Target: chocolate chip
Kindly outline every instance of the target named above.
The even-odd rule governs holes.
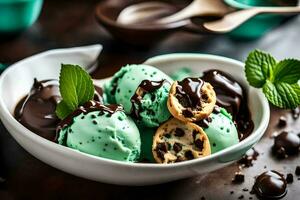
[[[287,124],[287,120],[285,116],[281,116],[279,119],[278,123],[278,127],[285,127]]]
[[[96,122],[98,121],[94,120],[91,122],[96,125],[98,123]]]
[[[156,149],[157,154],[160,159],[163,160],[164,160],[164,156],[165,152],[161,151],[160,149]]]
[[[239,199],[243,199],[244,197],[244,195],[242,195],[237,198]]]
[[[167,144],[164,142],[160,143],[158,143],[156,149],[166,153],[168,148]]]
[[[297,176],[300,176],[300,166],[296,166],[295,173]]]
[[[244,180],[245,178],[243,173],[241,172],[235,172],[235,175],[233,179],[232,180],[233,183],[240,183],[244,182]]]
[[[245,192],[250,191],[246,188],[243,188],[244,193]]]
[[[188,118],[193,117],[193,113],[190,109],[186,109],[182,111],[182,114],[186,117]]]
[[[173,146],[173,150],[177,153],[181,151],[182,149],[182,145],[179,143],[175,142]]]
[[[287,174],[286,179],[286,180],[288,184],[293,183],[294,179],[293,180],[293,176],[291,173]]]
[[[175,131],[175,136],[180,137],[184,136],[185,134],[184,130],[180,129],[181,128],[176,128]]]
[[[205,200],[207,199],[203,196],[202,195],[201,200]]]
[[[230,191],[230,194],[234,194],[234,191]]]
[[[95,116],[97,115],[93,114],[92,113],[91,118],[95,119],[97,117]]]
[[[170,137],[171,139],[171,135],[168,133],[164,135],[166,136],[165,137],[169,139]]]
[[[184,153],[186,154],[184,154],[187,159],[190,160],[194,159],[194,155],[193,155],[192,151],[189,150]]]
[[[203,146],[204,142],[202,140],[198,139],[195,141],[195,145],[201,152],[203,150]]]

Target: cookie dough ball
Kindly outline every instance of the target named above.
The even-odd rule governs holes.
[[[172,163],[199,158],[207,156],[211,154],[211,150],[209,141],[207,136],[200,126],[195,125],[197,124],[183,122],[175,118],[173,118],[161,125],[156,132],[153,141],[152,150],[154,158],[158,163]]]
[[[170,91],[167,105],[169,110],[174,117],[182,121],[187,122],[194,122],[208,117],[212,112],[216,102],[216,96],[215,92],[212,87],[209,83],[205,82],[199,78],[186,78],[181,81],[175,81],[172,85]]]

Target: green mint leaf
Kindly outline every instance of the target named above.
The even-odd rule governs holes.
[[[247,58],[245,65],[245,71],[247,80],[251,86],[258,88],[261,88],[265,84],[267,79],[272,79],[273,73],[273,69],[276,65],[276,61],[271,55],[258,50],[255,50],[251,52]]]
[[[58,104],[56,112],[59,118],[63,119],[69,114],[88,101],[93,99],[94,93],[94,86],[91,78],[89,74],[78,65],[70,65],[62,64],[59,80],[59,86],[61,95],[63,100],[62,103]]]
[[[69,114],[73,112],[73,110],[71,110],[65,103],[63,99],[57,106],[56,109],[56,115],[57,115],[59,119],[63,119],[67,117]]]
[[[279,82],[273,83],[270,81],[268,79],[263,87],[263,91],[268,100],[274,105],[280,108],[289,109],[287,108],[293,109],[300,105],[300,87],[299,83],[289,84],[290,83]]]
[[[283,82],[291,84],[297,83],[300,78],[300,62],[299,60],[291,59],[286,59],[281,61],[275,66],[274,73],[274,82]]]

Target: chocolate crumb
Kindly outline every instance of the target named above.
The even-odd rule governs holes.
[[[243,158],[239,160],[238,163],[242,165],[242,167],[249,167],[253,166],[253,160],[257,160],[257,158],[259,155],[259,153],[253,148],[251,148],[251,149],[246,152],[246,154],[242,157]]]
[[[278,123],[278,127],[285,127],[287,124],[287,118],[285,116],[281,116],[279,119]]]
[[[235,175],[233,179],[232,178],[232,183],[240,183],[244,182],[245,178],[244,174],[241,172],[235,172]]]
[[[300,176],[300,166],[296,166],[295,173],[297,176]]]
[[[293,175],[290,173],[288,173],[286,177],[286,180],[288,184],[293,183],[294,179],[293,180]]]

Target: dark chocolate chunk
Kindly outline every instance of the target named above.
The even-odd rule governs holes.
[[[271,170],[273,171],[267,171],[258,176],[256,179],[251,193],[252,193],[256,194],[259,198],[264,199],[278,199],[282,198],[286,195],[287,191],[287,183],[283,175],[276,171]]]
[[[237,198],[239,199],[243,199],[244,197],[244,195],[242,195]]]
[[[285,116],[281,116],[279,119],[278,123],[278,127],[285,127],[287,124],[287,120]]]
[[[298,153],[299,152],[300,144],[300,139],[297,135],[290,132],[283,131],[285,132],[281,132],[278,136],[276,136],[274,140],[274,144],[272,148],[273,153],[279,158],[284,158],[290,155],[293,155]]]
[[[295,173],[297,176],[300,176],[300,166],[296,166]]]
[[[235,172],[235,175],[233,179],[232,180],[233,183],[240,183],[244,182],[245,178],[244,174],[241,172]]]
[[[294,174],[288,173],[286,177],[286,181],[288,184],[293,183],[294,180],[293,175]]]
[[[174,135],[178,137],[183,137],[185,134],[184,130],[183,130],[180,128],[176,128],[175,130],[175,134]]]

